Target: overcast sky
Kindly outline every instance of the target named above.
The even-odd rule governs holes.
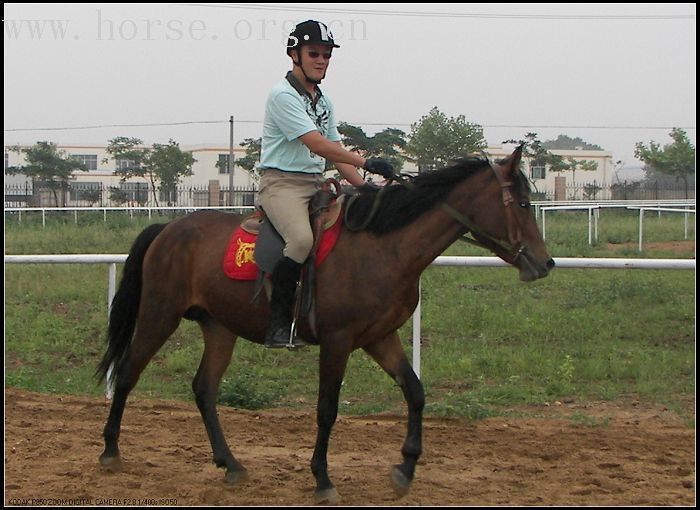
[[[334,52],[328,74],[320,87],[334,102],[339,120],[362,126],[370,134],[389,126],[408,131],[433,105],[449,116],[464,115],[468,121],[480,124],[490,146],[534,130],[543,141],[564,134],[598,144],[631,169],[642,164],[633,157],[635,141],[669,143],[670,128],[682,127],[695,145],[696,77],[696,4],[429,4],[288,4],[4,4],[4,145],[48,140],[60,143],[105,143],[114,136],[136,136],[149,144],[174,139],[182,145],[213,143],[229,146],[229,115],[235,115],[235,142],[260,135],[267,91],[291,68],[285,49],[286,36],[296,22],[314,18],[328,23],[341,47]],[[93,127],[130,124],[189,123],[151,127]],[[89,128],[40,131],[36,128]]]

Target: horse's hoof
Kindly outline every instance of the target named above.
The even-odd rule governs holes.
[[[102,454],[99,459],[100,464],[103,470],[110,472],[120,472],[123,467],[122,462],[120,456],[109,456]]]
[[[406,476],[399,468],[399,466],[394,466],[391,471],[391,480],[392,486],[396,494],[400,497],[407,495],[410,489],[411,481]]]
[[[225,482],[231,485],[233,485],[247,481],[249,478],[247,470],[240,470],[236,471],[230,470],[226,472],[225,478]]]
[[[314,495],[314,500],[315,504],[338,504],[341,499],[335,487],[330,487],[332,488],[321,490],[317,490]]]

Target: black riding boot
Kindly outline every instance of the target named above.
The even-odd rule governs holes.
[[[273,287],[270,306],[271,310],[268,330],[265,339],[265,346],[273,348],[290,347],[290,334],[297,283],[299,279],[302,265],[285,256],[276,266],[272,274],[272,281]],[[295,338],[292,345],[295,346],[308,345],[299,338]]]

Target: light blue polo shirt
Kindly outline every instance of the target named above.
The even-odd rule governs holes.
[[[261,170],[269,168],[285,171],[311,173],[323,173],[325,166],[325,158],[312,153],[298,137],[315,130],[331,141],[341,141],[333,108],[331,101],[317,88],[315,101],[289,71],[286,78],[275,85],[269,95],[266,106],[261,147]]]

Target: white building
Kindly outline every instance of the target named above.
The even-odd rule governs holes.
[[[73,179],[69,182],[71,189],[81,191],[102,190],[103,199],[106,203],[111,189],[119,189],[127,194],[129,203],[150,201],[150,184],[147,179],[135,177],[122,181],[121,176],[115,173],[119,166],[128,163],[113,159],[107,152],[107,145],[81,145],[57,145],[58,150],[65,152],[86,165],[87,170],[73,172]],[[182,177],[178,188],[188,191],[192,196],[185,200],[187,205],[213,205],[208,194],[210,188],[217,185],[220,190],[228,189],[232,185],[234,189],[246,189],[257,188],[257,178],[247,171],[234,165],[232,182],[225,166],[229,155],[229,146],[199,145],[197,146],[181,146],[181,150],[191,153],[195,159],[192,176]],[[30,179],[22,175],[8,175],[5,170],[5,203],[13,202],[7,195],[15,191],[17,195],[31,184]],[[27,164],[23,154],[12,151],[10,147],[5,146],[5,168]],[[55,205],[55,199],[46,192],[41,192],[42,197],[33,205]],[[80,201],[79,193],[71,192],[68,196],[62,197],[60,201],[66,204],[73,204]],[[245,155],[245,149],[238,147],[234,149],[234,162]],[[163,202],[168,202],[167,197],[163,197]]]
[[[228,146],[209,144],[211,145],[181,146],[181,150],[191,152],[196,161],[192,167],[192,176],[182,178],[179,187],[191,194],[182,205],[224,205],[227,201],[221,190],[228,190],[232,183],[234,189],[257,189],[257,176],[235,165],[232,182],[225,169],[229,151]],[[559,190],[557,199],[586,199],[586,186],[596,186],[605,189],[612,185],[613,161],[612,153],[605,151],[581,150],[551,150],[552,153],[567,158],[596,162],[595,171],[580,171],[551,172],[549,168],[535,167],[527,160],[522,167],[533,184],[533,190],[549,198],[555,198],[555,180],[559,180],[559,188],[566,186],[567,191]],[[59,145],[58,149],[64,151],[87,165],[88,171],[76,171],[70,184],[73,190],[102,190],[102,200],[107,201],[110,189],[119,189],[129,195],[129,202],[143,202],[151,184],[144,178],[130,178],[123,182],[115,172],[123,162],[114,160],[106,151],[107,145],[84,145]],[[10,176],[5,171],[6,196],[15,187],[19,196],[22,187],[29,188],[29,179],[22,175]],[[21,166],[25,163],[22,155],[5,146],[5,170],[10,166]],[[484,151],[494,159],[499,159],[510,155],[514,148],[511,144],[497,147],[489,147]],[[81,197],[73,191],[61,201],[66,204],[78,203]],[[245,150],[237,146],[234,150],[234,161],[245,155]],[[55,199],[47,196],[39,205],[54,205]],[[416,172],[415,165],[406,162],[403,171]],[[220,204],[216,204],[217,193],[222,193]],[[164,196],[162,202],[169,201]]]
[[[613,156],[610,151],[594,150],[586,150],[579,148],[575,150],[549,150],[552,154],[560,156],[566,161],[570,159],[595,163],[595,170],[570,170],[559,172],[553,172],[548,167],[534,166],[531,161],[526,160],[525,164],[521,165],[522,170],[532,183],[533,192],[537,192],[555,200],[589,199],[594,187],[601,188],[608,191],[613,183]],[[485,152],[495,159],[505,157],[511,154],[516,146],[510,145],[504,145],[500,147],[488,147]],[[609,196],[598,196],[597,198],[609,198]]]

